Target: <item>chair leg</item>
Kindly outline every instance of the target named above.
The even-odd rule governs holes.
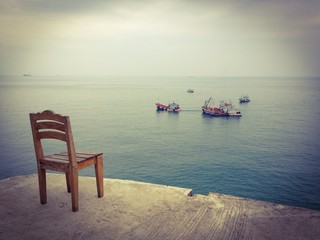
[[[100,198],[104,196],[104,191],[103,174],[103,159],[102,155],[99,155],[97,158],[97,160],[95,166],[95,173],[96,177],[97,191],[98,197]]]
[[[47,202],[47,197],[46,180],[46,170],[44,169],[40,169],[39,167],[38,172],[38,178],[39,186],[40,202],[42,204],[46,204]]]
[[[70,181],[71,195],[72,207],[72,211],[74,212],[78,211],[78,192],[78,170],[76,169],[74,170],[73,170],[69,173],[70,175]]]
[[[70,185],[70,174],[69,173],[65,173],[66,177],[67,190],[69,194],[71,192]]]

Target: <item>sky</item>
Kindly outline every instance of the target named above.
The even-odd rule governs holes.
[[[176,76],[245,76],[316,77],[320,75],[320,0],[314,0],[201,0],[137,0],[133,1],[111,0],[0,0],[0,75],[20,75],[24,73],[30,73],[34,75],[75,75]]]

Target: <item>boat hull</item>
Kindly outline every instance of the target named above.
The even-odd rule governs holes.
[[[167,111],[170,112],[180,112],[181,110],[182,109],[177,109],[167,108]]]
[[[202,107],[202,110],[203,114],[208,115],[215,117],[240,117],[242,116],[241,112],[233,112],[231,113],[225,112],[221,109],[217,108],[212,108]]]
[[[246,103],[250,102],[250,100],[239,100],[239,103]]]

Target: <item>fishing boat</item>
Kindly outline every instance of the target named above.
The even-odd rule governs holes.
[[[170,103],[167,105],[162,104],[158,102],[159,103],[155,103],[156,107],[157,107],[157,111],[161,111],[176,112],[180,112],[181,110],[180,106],[178,106],[180,105],[174,102]]]
[[[168,106],[167,111],[172,112],[180,112],[181,110],[179,104],[178,104],[174,102],[172,104],[171,102]]]
[[[248,95],[244,95],[239,98],[239,103],[246,103],[250,102],[250,99]]]
[[[168,106],[160,103],[155,103],[156,107],[157,107],[157,111],[167,111]]]
[[[209,99],[205,101],[204,105],[202,106],[202,110],[203,114],[204,114],[217,117],[241,117],[242,115],[240,111],[234,107],[234,106],[231,102],[226,102],[223,100],[221,100],[219,106],[214,106],[214,102],[211,96]]]
[[[190,93],[194,93],[194,89],[188,89],[187,92]]]

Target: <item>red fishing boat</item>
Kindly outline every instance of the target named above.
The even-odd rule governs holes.
[[[159,103],[155,103],[156,107],[157,107],[157,111],[161,111],[176,112],[180,112],[181,110],[180,105],[174,102],[172,103],[171,103],[167,105],[166,105]]]

